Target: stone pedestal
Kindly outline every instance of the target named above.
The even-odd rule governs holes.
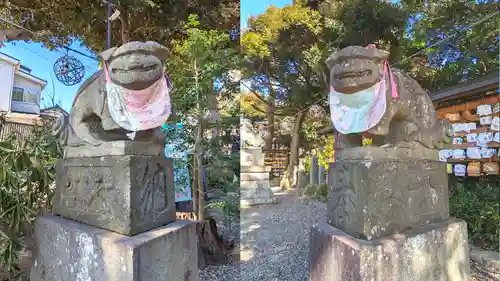
[[[364,148],[344,149],[336,154],[337,163],[331,165],[328,174],[327,223],[313,228],[311,241],[310,256],[309,281],[469,281],[470,275],[466,223],[449,217],[448,194],[448,179],[446,171],[446,163],[435,161],[433,151],[422,151],[418,153],[409,149],[385,148],[373,148]]]
[[[395,234],[369,241],[358,239],[326,223],[313,227],[311,234],[309,269],[309,281],[470,281],[470,273],[468,252],[467,227],[465,222],[457,219],[451,219],[444,222],[425,225]]]
[[[449,218],[448,195],[448,179],[446,171],[446,163],[426,160],[409,160],[405,161],[387,160],[364,162],[366,161],[349,161],[345,160],[331,165],[328,174],[328,190],[327,213],[328,223],[344,231],[357,238],[369,240],[398,232],[415,226],[433,222],[443,221]]]
[[[70,148],[66,149],[66,157],[57,164],[55,215],[39,217],[35,225],[35,239],[34,264],[31,274],[31,281],[95,281],[171,281],[175,280],[198,281],[198,244],[195,224],[187,221],[176,221],[173,172],[172,161],[158,155],[159,147],[126,141],[117,143],[107,156],[99,147],[94,150]],[[112,147],[109,142],[103,146]]]
[[[175,204],[172,161],[161,156],[126,155],[124,156],[107,156],[95,157],[67,158],[60,161],[57,167],[57,175],[54,213],[66,218],[126,235],[132,236],[175,221]]]
[[[256,149],[244,149],[240,151],[240,193],[241,195],[240,204],[244,206],[248,205],[252,205],[272,203],[276,203],[276,198],[272,192],[269,179],[270,177],[270,167],[264,167],[264,158],[261,148]]]
[[[194,281],[198,280],[197,242],[196,227],[194,222],[180,220],[144,233],[130,237],[118,234],[113,232],[79,223],[56,216],[48,216],[38,217],[35,227],[36,247],[34,251],[35,257],[30,279],[32,281],[94,281]]]

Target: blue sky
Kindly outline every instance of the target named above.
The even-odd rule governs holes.
[[[292,4],[293,0],[240,0],[240,8],[241,28],[247,28],[247,22],[249,16],[255,16],[264,12],[269,6],[273,5],[279,7],[283,7],[287,5]]]
[[[53,51],[48,50],[38,43],[28,43],[20,41],[13,44],[6,44],[6,47],[0,48],[0,52],[7,54],[20,60],[22,64],[32,70],[32,74],[46,81],[47,85],[44,92],[51,94],[55,92],[56,99],[60,100],[61,105],[64,109],[69,111],[76,92],[83,81],[94,73],[98,68],[97,61],[91,59],[76,53],[69,52],[69,54],[80,60],[85,66],[85,79],[80,83],[74,86],[69,87],[64,85],[57,80],[53,72],[53,66],[56,60],[67,53],[61,49]],[[246,28],[248,17],[255,16],[264,12],[271,5],[282,7],[292,3],[292,0],[241,0],[241,24],[242,28]],[[80,42],[75,42],[69,47],[78,51],[82,52],[91,56],[95,56],[91,51],[86,48],[81,46]]]
[[[71,52],[68,54],[80,60],[85,67],[85,77],[80,84],[69,87],[64,85],[58,81],[53,72],[53,66],[57,59],[65,55],[67,52],[61,49],[53,51],[48,50],[38,43],[27,43],[23,41],[19,41],[14,44],[8,43],[6,47],[0,48],[0,52],[7,54],[21,61],[21,64],[33,70],[32,74],[48,82],[43,93],[45,97],[55,92],[55,96],[61,103],[60,105],[66,110],[70,109],[74,96],[80,85],[84,80],[92,75],[98,68],[96,61],[81,55]],[[94,56],[86,47],[81,47],[79,42],[75,42],[69,47],[84,53],[90,56]]]

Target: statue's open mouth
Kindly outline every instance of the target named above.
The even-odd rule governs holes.
[[[149,71],[154,70],[157,68],[157,65],[155,64],[147,66],[141,65],[132,65],[127,68],[128,69],[113,68],[112,71],[114,73],[130,72],[131,71],[145,72]]]
[[[343,72],[339,74],[336,74],[335,77],[338,80],[340,80],[348,78],[354,78],[368,76],[372,74],[372,71],[370,70],[365,70],[361,71],[355,71]]]

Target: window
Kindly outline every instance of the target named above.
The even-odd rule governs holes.
[[[23,88],[13,87],[12,96],[12,100],[15,101],[23,101],[23,96],[24,90]]]
[[[24,102],[33,103],[38,103],[38,95],[35,91],[35,93],[31,93],[28,89],[25,89],[17,87],[13,87],[12,94],[12,101]]]

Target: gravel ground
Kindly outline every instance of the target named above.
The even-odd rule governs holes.
[[[307,202],[296,198],[294,192],[276,194],[278,198],[278,204],[255,206],[241,210],[240,239],[240,248],[236,248],[235,252],[240,251],[241,261],[228,265],[210,266],[200,271],[200,281],[307,281],[308,271],[309,231],[313,224],[326,221],[326,204],[314,201]],[[494,268],[489,268],[476,262],[471,261],[471,281],[500,281],[500,272]],[[225,235],[233,236],[239,227],[235,226]],[[222,226],[223,232],[228,232]]]
[[[256,206],[242,209],[240,219],[241,223],[240,244],[240,251],[241,261],[230,265],[213,266],[206,268],[200,272],[200,281],[307,281],[307,275],[309,243],[309,232],[312,225],[318,222],[326,220],[326,212],[325,205],[317,202],[303,203],[297,199],[294,193],[277,193],[278,204]]]

